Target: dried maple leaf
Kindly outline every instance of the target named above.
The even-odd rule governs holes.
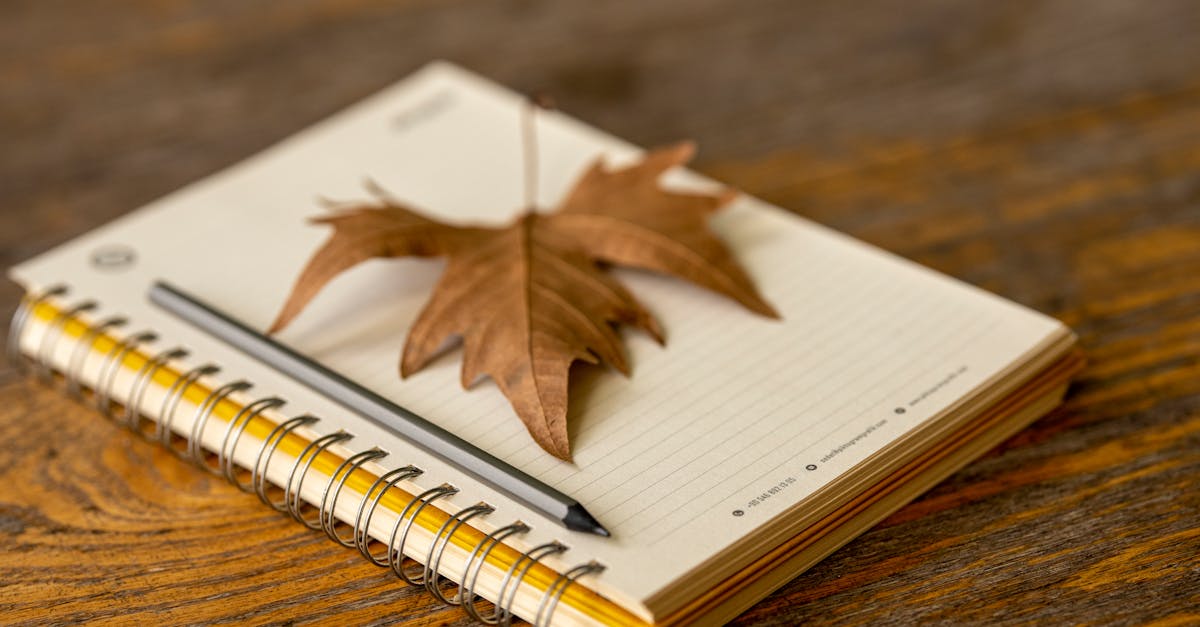
[[[350,208],[313,220],[334,227],[332,236],[309,262],[269,332],[281,330],[339,273],[367,259],[378,257],[447,257],[447,268],[409,334],[401,358],[400,374],[404,378],[425,366],[452,335],[462,337],[464,355],[460,379],[465,389],[486,374],[495,381],[538,444],[560,459],[570,460],[567,424],[568,374],[573,361],[604,362],[628,375],[629,370],[616,325],[635,325],[662,343],[659,324],[628,291],[597,264],[604,262],[670,274],[726,295],[760,315],[776,316],[723,244],[707,228],[708,215],[734,198],[734,194],[702,195],[661,190],[657,180],[668,169],[688,162],[695,150],[690,142],[650,152],[641,163],[618,170],[607,170],[599,160],[588,169],[555,213],[528,212],[504,228],[458,227],[431,220],[381,195],[383,203]]]

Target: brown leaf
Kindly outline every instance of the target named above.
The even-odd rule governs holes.
[[[311,219],[312,223],[333,225],[335,233],[314,255],[296,282],[287,301],[267,333],[275,333],[290,323],[329,281],[339,274],[363,261],[377,257],[430,257],[450,255],[484,229],[452,227],[429,219],[398,205],[389,202],[377,207],[361,207]]]
[[[603,362],[628,375],[629,369],[616,325],[636,326],[662,342],[660,326],[628,291],[596,264],[606,262],[668,273],[721,293],[766,316],[776,316],[722,243],[706,229],[707,216],[734,197],[728,193],[715,196],[667,192],[658,187],[658,178],[667,170],[690,159],[694,147],[684,144],[649,153],[640,164],[610,172],[598,163],[587,171],[555,214],[527,213],[505,228],[455,227],[426,218],[388,199],[380,205],[352,208],[315,221],[335,227],[333,235],[308,263],[270,331],[282,330],[331,279],[344,270],[372,257],[446,256],[449,263],[432,296],[410,331],[401,359],[401,376],[408,377],[426,365],[451,336],[463,338],[462,385],[467,388],[484,375],[496,382],[537,443],[557,458],[570,460],[567,425],[568,375],[573,361]]]
[[[667,192],[659,187],[658,180],[665,171],[688,162],[694,154],[694,143],[686,142],[650,152],[640,165],[609,172],[598,159],[576,185],[554,215],[556,229],[574,236],[583,250],[594,259],[671,274],[732,298],[757,313],[774,318],[779,316],[756,291],[752,282],[727,249],[707,228],[708,215],[734,199],[737,195],[728,191],[715,196]]]

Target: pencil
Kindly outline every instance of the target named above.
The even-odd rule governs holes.
[[[350,411],[362,416],[475,478],[572,530],[608,536],[609,532],[577,501],[425,419],[235,320],[160,280],[151,287],[148,298],[156,305],[262,363],[283,373],[334,401]]]

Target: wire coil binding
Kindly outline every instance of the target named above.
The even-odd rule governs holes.
[[[457,598],[451,599],[445,597],[441,589],[439,568],[444,551],[450,539],[459,528],[472,518],[489,514],[495,511],[494,507],[483,501],[474,505],[461,509],[446,520],[433,537],[424,564],[423,578],[425,587],[437,600],[449,605],[459,605]]]
[[[182,457],[183,453],[172,445],[172,428],[176,411],[180,402],[186,394],[187,390],[197,383],[202,377],[216,374],[220,372],[220,368],[213,364],[206,364],[191,369],[176,379],[168,389],[161,406],[154,436],[158,443],[173,454]]]
[[[209,393],[199,405],[193,419],[189,435],[186,440],[186,456],[195,464],[213,474],[218,472],[204,462],[202,446],[202,438],[204,429],[215,408],[233,394],[251,389],[254,385],[244,380],[239,380],[221,386]]]
[[[355,540],[353,535],[348,539],[342,537],[336,530],[336,505],[347,480],[353,473],[365,463],[386,457],[388,453],[380,448],[377,447],[358,453],[345,459],[330,476],[322,493],[319,512],[320,518],[320,526],[331,540],[347,548],[355,546]]]
[[[246,428],[254,418],[264,411],[284,406],[287,402],[277,397],[265,397],[247,404],[238,413],[228,424],[218,451],[218,466],[226,480],[244,492],[254,492],[253,483],[242,483],[236,475],[236,467],[233,461],[233,453],[236,449]]]
[[[400,482],[409,479],[415,478],[423,474],[423,470],[410,465],[392,470],[380,476],[367,490],[360,502],[353,527],[355,544],[358,549],[365,559],[377,566],[385,567],[389,564],[387,554],[379,557],[370,550],[371,539],[368,532],[375,510],[381,498],[387,491]],[[368,505],[368,496],[375,494],[370,500]]]
[[[301,512],[303,502],[301,496],[304,481],[313,463],[318,456],[332,445],[351,440],[354,436],[344,431],[339,431],[321,436],[311,442],[294,461],[287,479],[284,498],[288,512],[297,521],[311,529],[321,529],[321,523],[319,519],[315,521],[307,519]],[[297,471],[301,472],[297,478]]]
[[[436,500],[457,494],[459,489],[448,484],[443,484],[426,491],[412,498],[402,510],[393,527],[388,542],[388,564],[395,575],[407,583],[414,586],[422,586],[424,582],[423,576],[419,579],[414,575],[410,575],[404,568],[403,562],[406,556],[403,552],[407,545],[407,539],[413,524],[422,511],[429,505]],[[402,526],[404,531],[399,532]]]
[[[135,376],[126,405],[126,410],[123,421],[125,427],[143,437],[147,437],[142,428],[142,422],[143,414],[141,410],[145,394],[157,373],[170,361],[186,358],[189,352],[181,347],[176,347],[159,353],[145,363]]]
[[[53,378],[53,369],[48,365],[51,361],[53,355],[66,324],[84,312],[94,310],[97,306],[97,302],[88,300],[57,313],[54,319],[43,335],[39,344],[37,358],[36,371],[39,378],[45,382],[51,382]]]
[[[410,464],[381,473],[359,499],[348,537],[338,531],[337,507],[349,477],[368,463],[375,463],[389,455],[378,447],[347,455],[325,481],[314,519],[302,512],[304,481],[316,458],[330,447],[351,441],[354,436],[341,430],[316,437],[292,460],[280,501],[269,496],[268,470],[279,446],[294,431],[321,423],[317,416],[297,415],[277,424],[262,441],[248,468],[249,482],[240,478],[234,456],[249,424],[266,412],[284,407],[286,400],[271,395],[247,401],[224,427],[213,463],[206,453],[202,436],[216,407],[234,395],[247,393],[254,385],[245,379],[219,385],[202,381],[220,373],[221,367],[210,363],[186,369],[177,366],[191,354],[183,345],[159,351],[145,358],[122,397],[113,392],[125,359],[160,339],[155,332],[145,330],[116,339],[100,360],[92,391],[94,408],[121,426],[161,446],[248,493],[254,493],[265,504],[326,535],[338,545],[357,549],[370,563],[390,569],[402,582],[425,588],[439,603],[461,606],[471,618],[490,625],[509,625],[514,615],[512,608],[524,578],[541,559],[570,550],[565,544],[554,540],[523,551],[505,572],[491,614],[479,611],[476,584],[491,551],[510,537],[526,533],[532,528],[519,520],[495,529],[472,547],[452,595],[448,595],[440,564],[452,537],[471,520],[492,515],[496,508],[482,501],[449,515],[423,552],[423,562],[404,551],[414,522],[423,510],[436,501],[458,494],[459,489],[446,483],[411,496],[398,515],[382,553],[372,551],[371,523],[384,495],[401,483],[422,476],[425,471]],[[69,293],[67,285],[56,285],[22,298],[10,322],[5,354],[18,372],[27,373],[32,364],[37,379],[53,385],[56,370],[63,376],[67,396],[82,400],[87,359],[100,339],[129,324],[123,315],[88,321],[82,318],[100,308],[96,301],[86,300],[64,307],[55,303]],[[580,577],[604,571],[604,566],[592,560],[563,571],[542,593],[533,622],[535,626],[548,625],[566,590]],[[48,303],[57,309],[29,358],[19,345],[37,308]],[[177,435],[173,425],[180,405],[192,387],[211,389],[198,405],[185,435]],[[144,410],[147,392],[163,368],[179,372],[166,391],[156,415]],[[54,364],[60,342],[68,339],[74,342],[62,367]],[[65,330],[73,321],[86,327],[79,336],[70,338]],[[406,558],[418,563],[419,571],[404,567]],[[123,405],[120,416],[114,414],[114,405]],[[155,422],[150,432],[145,421]]]

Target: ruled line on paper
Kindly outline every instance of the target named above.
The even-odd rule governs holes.
[[[611,504],[604,504],[603,498],[608,492],[612,492],[614,489],[618,490],[624,486],[618,485],[615,488],[611,487],[604,492],[599,494],[593,493],[587,491],[581,492],[589,497],[589,502],[597,502],[606,508],[603,511],[611,513],[615,507]],[[629,455],[628,459],[633,460],[650,457],[657,458],[662,458],[665,454],[652,444],[647,448],[638,452],[637,454]],[[648,471],[653,470],[661,472],[672,472],[672,468],[659,468],[651,465],[651,467],[642,469],[637,475],[637,481],[642,482],[642,476]],[[761,408],[755,407],[755,413],[761,414],[759,420],[764,420],[770,417],[770,413],[778,408]],[[830,376],[836,376],[837,372],[830,372],[836,366],[832,363],[826,362],[820,371]],[[716,458],[711,456],[705,459],[706,465],[716,465],[727,461],[727,457]],[[811,393],[811,390],[801,390],[794,393],[794,398],[802,398]],[[638,491],[632,491],[621,500],[628,500],[639,495]],[[690,460],[685,461],[683,468],[686,469],[687,462],[694,462],[701,458],[705,458],[703,455],[699,457],[694,457]],[[711,447],[709,452],[718,451],[723,447],[723,445]],[[703,475],[703,473],[692,473],[691,477],[693,481],[698,477]],[[912,316],[919,317],[925,313],[917,310]],[[747,431],[752,429],[756,424],[745,425]],[[636,486],[639,490],[644,489],[644,484],[640,483]],[[919,344],[923,338],[918,336],[914,341]],[[946,312],[944,316],[953,316],[953,312]],[[899,299],[898,304],[905,305],[903,299]],[[940,319],[932,326],[940,326]],[[849,357],[852,361],[855,357],[852,353]],[[788,399],[785,403],[793,402],[794,399]],[[748,464],[752,465],[755,461],[751,460]],[[868,371],[875,366],[868,366]],[[681,467],[676,466],[674,470],[678,470]],[[686,486],[674,485],[677,488]],[[707,464],[707,462],[712,462],[712,464]],[[618,468],[622,465],[618,463]],[[614,521],[610,520],[610,524]],[[817,399],[818,402],[822,399]]]
[[[859,396],[849,396],[842,404],[824,413],[825,417],[812,419],[806,427],[795,433],[779,435],[780,441],[774,442],[767,455],[789,450],[788,443],[823,425],[828,418],[848,406],[860,401]],[[735,493],[745,487],[730,491],[723,487],[731,478],[762,461],[767,456],[760,456],[740,465],[738,469],[726,474],[726,479],[714,482],[705,490],[705,494]],[[879,387],[882,383],[892,378],[905,367],[911,367],[912,361],[902,361],[893,368],[879,371],[878,375],[865,388],[870,389]],[[875,406],[871,404],[842,422],[837,424],[825,434],[814,438],[814,442],[824,441],[828,436],[857,419],[865,412]],[[653,526],[669,515],[677,511],[673,508],[667,508],[667,512],[656,518],[646,518],[636,530],[625,530],[631,532]],[[762,476],[769,474],[788,462],[794,461],[807,447],[786,457],[780,462],[751,481],[760,481]],[[743,447],[736,452],[725,455],[721,460],[713,460],[714,465],[718,465],[743,452],[766,437],[765,436]],[[686,483],[675,487],[678,491],[701,479],[694,474]],[[930,360],[934,362],[912,378],[914,379],[936,366],[941,360]],[[640,514],[644,514],[656,504],[641,509]],[[610,525],[619,526],[621,521],[609,521]],[[830,398],[838,395],[831,393],[826,396]]]
[[[753,458],[743,455],[746,451],[762,444],[765,439],[771,437],[785,437],[779,430],[767,430],[767,433],[735,450],[721,450],[728,448],[721,443],[717,444],[683,464],[675,467],[667,476],[673,475],[687,469],[691,464],[703,459],[704,463],[717,467],[726,465],[733,459],[743,459],[742,468],[756,464],[762,458]],[[795,394],[791,397],[762,412],[761,417],[744,426],[746,431],[750,431],[759,424],[778,416],[777,412],[795,402],[812,394],[814,390],[810,388]],[[856,380],[852,379],[844,382],[839,387],[828,390],[821,396],[810,401],[807,405],[797,408],[790,413],[803,413],[844,392],[848,387],[862,385]],[[618,527],[631,517],[645,514],[654,504],[635,511],[620,519],[607,519],[607,524]],[[821,420],[815,420],[803,428],[797,433],[787,436],[790,441],[817,428],[823,424]],[[855,365],[855,360],[851,359],[843,368],[829,374],[823,381],[833,379]],[[601,511],[601,515],[609,515],[622,504],[640,496],[632,493],[624,502]],[[857,397],[851,397],[825,415],[835,414],[846,406],[857,401]],[[676,483],[672,487],[677,490],[685,488],[695,480],[698,475],[694,474],[689,480],[682,484]],[[895,372],[889,372],[881,376],[883,381]],[[656,484],[666,479],[665,475],[655,482]],[[898,352],[907,347],[899,347],[893,352]],[[783,448],[774,444],[773,448]],[[643,490],[651,486],[642,486]]]
[[[691,366],[690,373],[695,380],[702,381],[715,368],[721,368],[720,363],[708,359],[728,349],[724,342],[705,342],[700,345],[700,350],[682,351],[671,345],[655,349],[662,351],[674,350],[673,359],[686,359]],[[702,313],[672,323],[669,331],[672,336],[685,337],[700,333],[704,329],[710,329],[713,319],[721,316],[714,311],[702,311]],[[585,411],[602,414],[615,413],[623,400],[619,387],[610,386],[604,394],[590,399]],[[638,378],[649,385],[677,375],[676,370],[658,369],[635,363]],[[792,290],[797,284],[807,284],[815,288],[822,288],[835,279],[814,271],[818,275],[818,281],[812,281],[809,273],[796,273],[790,277],[789,283],[781,286],[781,291]],[[545,459],[527,446],[527,441],[511,436],[502,442],[497,442],[497,448],[518,440],[517,447],[529,457],[515,457],[514,461],[518,463],[535,456],[544,463],[540,467],[559,467],[553,461]],[[613,423],[606,420],[593,422],[584,426],[574,437],[577,441],[601,426],[611,429]],[[579,451],[592,450],[601,442],[591,442],[591,449],[580,448]],[[623,422],[631,422],[637,416],[631,416]],[[530,469],[535,474],[540,468],[536,466]],[[671,399],[663,398],[663,404]]]
[[[816,388],[829,381],[836,378],[855,365],[855,357],[851,354],[844,365],[839,366],[825,362],[829,366],[817,371],[811,371],[805,375],[816,373],[818,378],[806,387],[795,391],[791,396],[792,400],[816,393]],[[770,408],[762,408],[757,412],[759,416],[746,423],[740,423],[739,427],[747,431],[766,421],[778,417],[772,413],[784,403],[780,403]],[[838,392],[852,382],[848,382],[832,391],[827,391],[825,395],[812,399],[810,405],[815,405]],[[707,456],[726,444],[722,442],[715,445],[693,460]],[[674,468],[666,475],[657,480],[656,483],[660,482],[683,469],[686,464]],[[589,494],[590,499],[595,500],[622,486],[614,486],[602,494]],[[848,326],[852,326],[860,319],[856,316],[844,317]],[[710,460],[716,463],[722,463],[728,460],[728,454],[718,460],[714,458]],[[656,457],[665,460],[669,455],[663,455],[661,451],[656,451]],[[601,510],[601,514],[611,512],[617,506],[608,506],[606,510]],[[639,493],[631,493],[626,500],[637,497]],[[755,403],[763,402],[764,397],[760,397]],[[686,447],[690,442],[685,441],[681,447]],[[609,524],[619,524],[614,521]],[[736,395],[738,390],[733,391]]]
[[[733,490],[710,490],[708,494],[721,494],[724,495],[703,506],[698,505],[690,509],[697,509],[704,510],[762,481],[788,462],[795,462],[798,455],[784,460]],[[828,436],[869,412],[878,409],[878,404],[866,408],[838,427],[823,436],[816,439],[809,445],[799,450],[797,454],[805,452],[826,442]],[[655,545],[673,534],[693,520],[691,516],[685,516],[682,521],[661,533],[653,539],[649,540],[649,545]],[[958,350],[954,351],[954,355],[960,354],[976,339],[995,326],[989,325],[970,336],[958,345]],[[928,373],[940,364],[933,364],[894,388],[892,395]],[[644,525],[640,530],[649,528],[660,522],[661,518],[653,523]]]
[[[613,467],[606,473],[589,473],[586,481],[582,483],[565,482],[571,489],[580,491],[593,501],[606,494],[586,491],[589,487],[604,480],[610,472],[620,469],[624,460],[635,459],[656,447],[658,440],[647,437],[651,431],[672,429],[668,423],[648,423],[646,430],[627,433],[618,430],[615,435],[626,435],[621,441],[614,444],[611,448],[618,456],[611,461]],[[672,404],[671,412],[678,416],[686,415],[691,407],[697,405],[704,411],[711,411],[717,408],[703,396],[699,396],[686,403],[680,404],[677,399],[665,397],[645,410],[652,411],[664,405]],[[710,379],[707,375],[723,366],[718,362],[713,364],[705,371],[698,372],[695,385],[699,386],[710,385]],[[785,352],[768,353],[758,345],[747,347],[747,352],[760,354],[765,353],[770,354],[775,360],[786,360],[790,356]],[[857,318],[847,317],[837,327],[851,327]],[[645,440],[648,444],[635,450],[628,447],[637,440]],[[727,387],[720,390],[727,395],[736,395],[739,390]],[[694,355],[688,355],[685,361],[694,364],[697,360]],[[614,490],[622,485],[618,483],[613,485]]]

